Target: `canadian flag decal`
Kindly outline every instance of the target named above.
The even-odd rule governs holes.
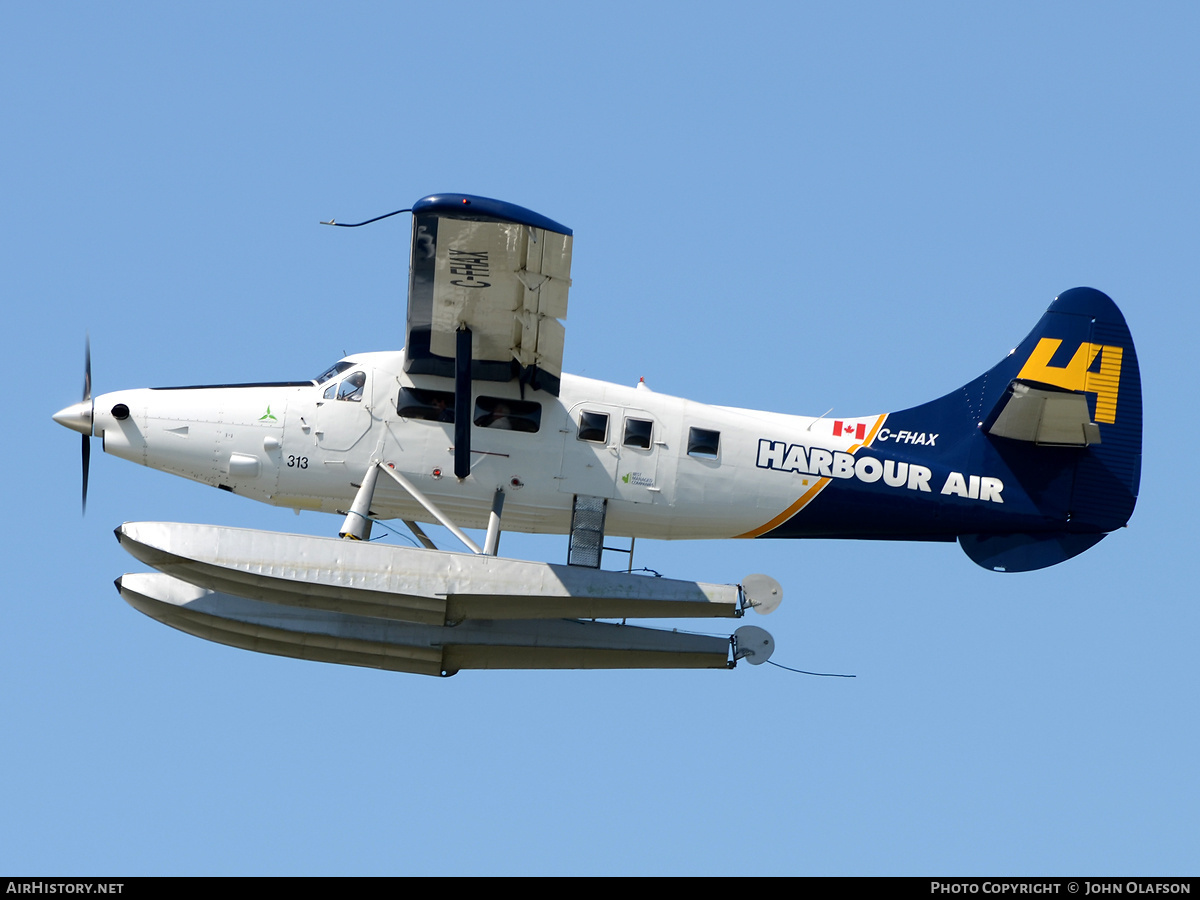
[[[851,424],[853,423],[845,423],[841,420],[835,420],[833,427],[833,436],[852,435],[860,441],[864,440],[866,433],[866,427],[865,423]]]

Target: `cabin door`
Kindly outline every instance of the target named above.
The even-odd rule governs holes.
[[[558,482],[560,492],[619,499],[635,502],[652,502],[658,490],[656,479],[660,443],[659,425],[647,411],[638,409],[626,409],[608,404],[585,402],[571,407],[564,433],[563,456]]]

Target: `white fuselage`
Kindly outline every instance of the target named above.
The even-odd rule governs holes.
[[[816,474],[771,470],[760,465],[760,440],[800,442],[841,456],[868,442],[850,426],[860,422],[873,437],[883,417],[850,420],[835,437],[831,421],[707,405],[632,387],[563,375],[558,397],[510,383],[475,381],[472,386],[471,475],[461,481],[453,476],[454,424],[397,412],[403,388],[444,397],[454,391],[452,378],[405,374],[403,351],[364,354],[346,358],[353,364],[323,383],[129,390],[96,397],[93,430],[110,454],[279,506],[335,513],[349,508],[365,472],[375,460],[396,468],[462,527],[485,527],[496,490],[504,491],[503,530],[567,533],[575,494],[608,498],[608,534],[666,539],[721,538],[755,535],[828,479]],[[428,522],[433,518],[397,484],[381,478],[370,507],[374,516]],[[531,402],[541,407],[536,432],[521,430],[488,411],[527,410]],[[359,371],[367,377],[358,398],[350,399],[350,378]],[[129,411],[123,420],[113,414],[122,403]]]

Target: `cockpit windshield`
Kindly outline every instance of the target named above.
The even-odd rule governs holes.
[[[343,360],[335,364],[314,379],[315,383],[319,385],[334,378],[353,366],[355,363]]]

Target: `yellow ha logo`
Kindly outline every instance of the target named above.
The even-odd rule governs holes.
[[[1089,392],[1097,395],[1095,416],[1097,423],[1115,423],[1123,347],[1082,342],[1066,367],[1054,367],[1047,365],[1063,342],[1059,339],[1041,338],[1019,373],[1018,378],[1039,382],[1068,390]],[[1100,355],[1099,371],[1091,371],[1098,355]]]

